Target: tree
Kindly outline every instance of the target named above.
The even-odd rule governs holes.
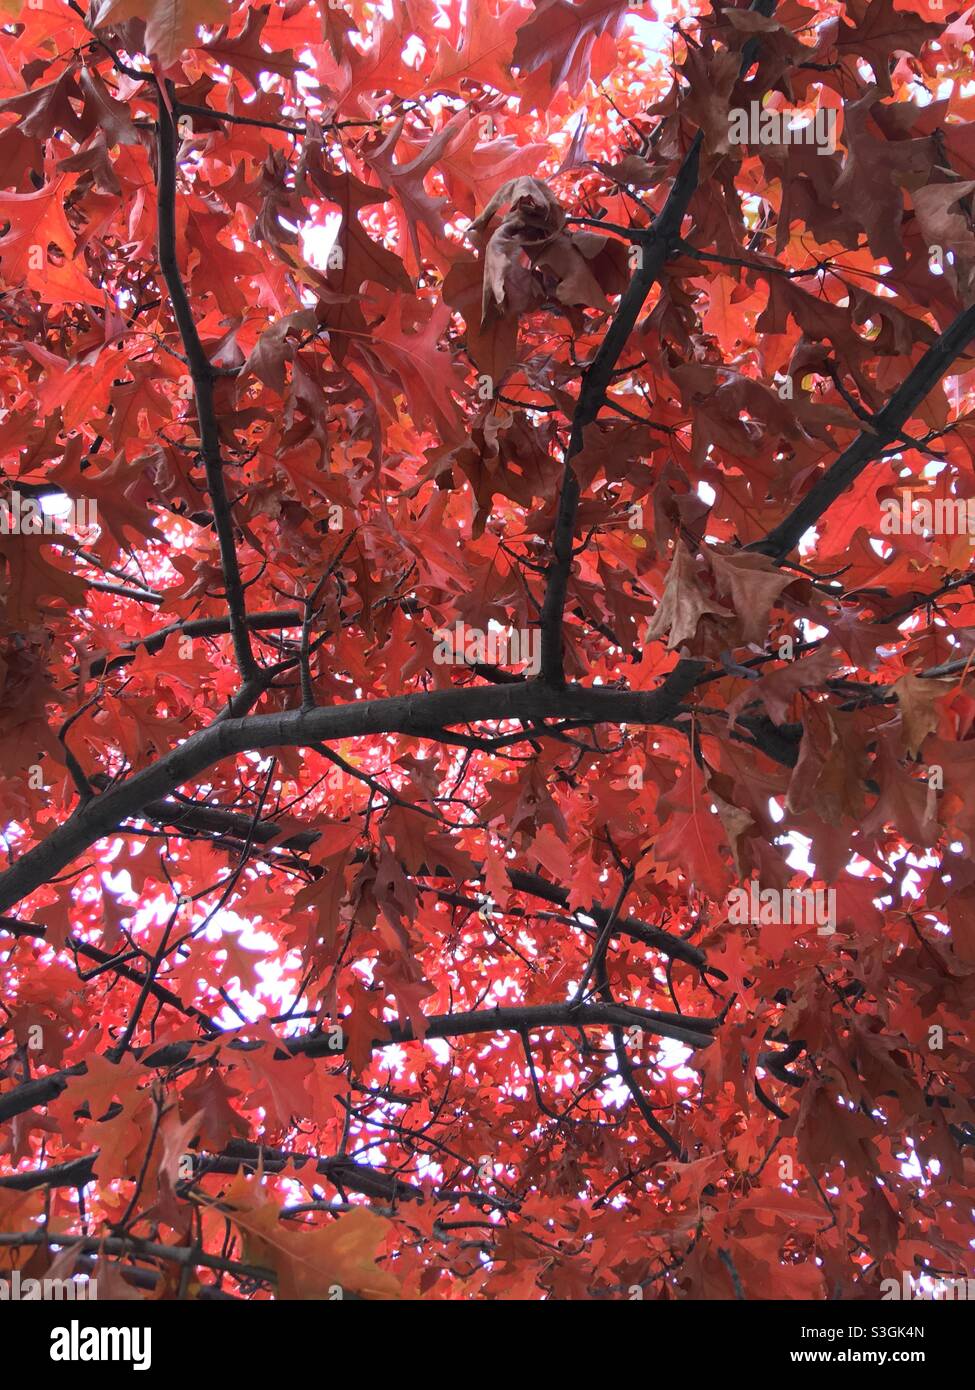
[[[210,0],[3,3],[1,255],[4,387],[0,733],[7,865],[0,875],[0,1269],[28,1278],[94,1272],[105,1296],[338,1298],[878,1298],[884,1278],[969,1271],[972,1042],[965,1036],[975,967],[972,555],[975,128],[969,19],[936,3],[725,4],[696,17],[606,0],[450,4]]]

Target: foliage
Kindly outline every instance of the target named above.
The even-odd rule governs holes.
[[[168,0],[0,0],[2,488],[25,524],[0,536],[0,743],[7,866],[0,876],[0,1270],[89,1272],[128,1296],[299,1298],[873,1298],[901,1270],[970,1273],[974,939],[972,539],[967,529],[883,525],[918,499],[950,508],[975,496],[972,23],[931,0],[714,7],[695,15],[610,0],[324,1]],[[835,130],[832,152],[778,122],[775,142],[730,137],[751,104]],[[26,503],[54,495],[95,505],[96,530],[36,533]],[[792,889],[832,894],[829,921],[791,921],[773,908]]]

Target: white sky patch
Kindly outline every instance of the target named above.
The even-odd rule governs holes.
[[[71,511],[72,501],[65,493],[44,494],[40,499],[41,512],[46,515],[63,515]]]
[[[814,526],[807,529],[800,538],[798,547],[801,554],[808,555],[814,551],[819,537],[818,529]]]
[[[670,15],[671,21],[677,17],[677,8],[666,3],[666,0],[652,0],[640,9],[631,11],[628,16],[631,31],[634,39],[649,52],[659,54],[669,52],[673,39],[671,23],[661,17]],[[650,18],[648,12],[652,10],[656,17]]]
[[[294,1001],[295,974],[299,963],[297,952],[277,955],[278,944],[268,928],[254,926],[252,922],[231,909],[221,908],[201,933],[202,938],[218,947],[227,936],[235,939],[229,944],[254,955],[254,972],[245,985],[229,966],[223,977],[229,995],[248,1021],[255,1022],[268,1013],[286,1012]],[[175,905],[172,892],[161,890],[133,905],[128,929],[136,936],[167,923]],[[101,878],[103,888],[122,900],[119,906],[124,910],[133,894],[130,873],[124,868],[115,873],[103,872]],[[183,931],[198,928],[208,915],[207,900],[202,899],[186,910],[187,915],[182,925]],[[235,1029],[241,1027],[241,1017],[225,1003],[212,1017],[222,1028]],[[285,1032],[302,1031],[307,1021],[299,1019],[292,1022]],[[219,894],[219,887],[214,890],[214,898]],[[165,972],[159,979],[165,983]]]
[[[303,252],[306,259],[311,266],[320,271],[325,271],[328,267],[328,256],[337,240],[342,221],[341,212],[327,212],[323,215],[320,210],[317,216],[322,217],[321,221],[305,224],[300,233]]]
[[[815,867],[809,856],[808,852],[812,842],[809,838],[796,831],[791,831],[785,838],[790,847],[790,851],[786,858],[786,862],[795,869],[812,877],[815,873]]]
[[[698,1075],[688,1064],[694,1054],[694,1050],[674,1039],[661,1037],[655,1039],[654,1068],[673,1073],[674,1077],[693,1086],[698,1084]],[[612,1036],[607,1033],[600,1043],[609,1053],[605,1058],[605,1068],[608,1074],[600,1089],[601,1101],[609,1108],[620,1109],[633,1102],[631,1093],[617,1070],[616,1059],[612,1052],[613,1044]]]

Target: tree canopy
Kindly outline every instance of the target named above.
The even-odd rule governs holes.
[[[975,935],[975,627],[971,515],[975,507],[975,110],[971,11],[932,0],[672,5],[666,0],[274,0],[0,0],[0,787],[0,1274],[97,1277],[102,1297],[305,1299],[878,1299],[884,1278],[971,1273]]]

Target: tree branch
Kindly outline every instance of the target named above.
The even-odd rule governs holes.
[[[871,428],[862,430],[784,520],[763,539],[750,544],[744,549],[763,553],[781,563],[804,535],[889,443],[899,437],[907,421],[955,360],[975,338],[975,308],[974,304],[961,313],[920,359],[883,409],[874,418]]]
[[[595,420],[603,404],[617,364],[650,291],[674,249],[689,202],[697,186],[699,161],[704,136],[698,132],[685,156],[663,208],[651,227],[641,234],[641,261],[592,362],[584,371],[581,391],[572,418],[556,517],[552,560],[549,566],[541,616],[541,680],[556,687],[564,683],[562,623],[573,554],[573,543],[580,488],[571,460],[583,449],[585,428]]]
[[[639,1026],[652,1034],[670,1038],[698,1050],[710,1046],[718,1019],[704,1019],[639,1008],[633,1005],[597,1003],[578,1006],[570,1003],[478,1009],[466,1013],[429,1016],[425,1021],[424,1040],[500,1032],[563,1027],[577,1029],[595,1026]],[[54,1099],[64,1091],[71,1077],[87,1075],[87,1063],[81,1062],[72,1067],[27,1082],[0,1096],[0,1123]],[[338,1039],[328,1030],[279,1041],[272,1056],[282,1062],[299,1055],[311,1058],[341,1056],[346,1038]],[[198,1046],[212,1047],[219,1041],[212,1038],[130,1049],[145,1067],[168,1068],[182,1064]],[[372,1039],[372,1046],[377,1049],[419,1040],[411,1024],[392,1022],[382,1024],[386,1036]],[[248,1052],[264,1048],[265,1042],[233,1038],[222,1044],[232,1051]],[[341,1016],[334,1021],[341,1028]]]
[[[359,703],[220,720],[191,736],[159,760],[85,804],[62,825],[0,875],[0,912],[6,912],[26,895],[51,880],[76,857],[156,798],[164,796],[224,758],[238,753],[290,746],[303,746],[363,735],[394,733],[435,739],[445,727],[483,720],[538,721],[557,717],[604,723],[656,724],[671,719],[701,670],[701,662],[680,662],[657,690],[647,693],[571,686],[555,691],[538,682],[454,689],[383,698]]]
[[[249,636],[243,587],[238,563],[231,510],[224,483],[222,454],[213,393],[214,371],[201,343],[177,262],[175,196],[176,192],[177,138],[172,114],[164,100],[158,102],[157,197],[159,260],[192,378],[200,435],[200,450],[211,500],[229,611],[230,625],[238,667],[244,682],[254,678],[258,671]]]

